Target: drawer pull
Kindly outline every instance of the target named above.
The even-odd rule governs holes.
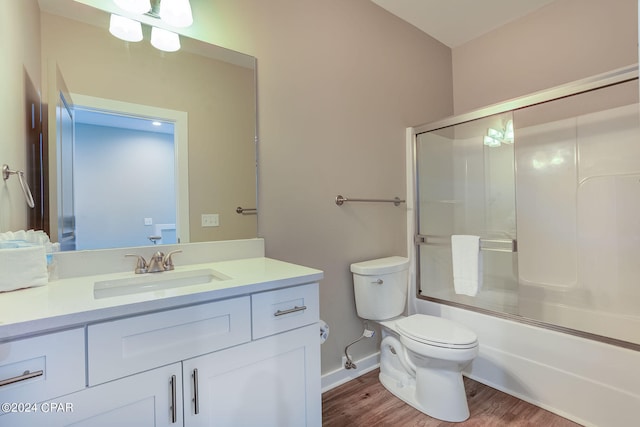
[[[197,415],[199,414],[199,408],[198,387],[198,369],[194,369],[192,377],[193,377],[193,384],[194,390],[193,394],[194,398],[193,397],[194,405],[194,414]]]
[[[308,308],[305,306],[294,306],[293,308],[285,310],[277,310],[274,314],[274,316],[280,316],[290,314],[295,312],[302,311],[306,310]]]
[[[170,382],[171,388],[171,422],[176,424],[177,420],[177,406],[176,408],[177,403],[176,398],[177,400],[176,391],[176,375],[172,375],[171,378]]]
[[[41,376],[43,375],[43,370],[36,371],[34,372],[29,372],[27,369],[22,375],[10,378],[4,380],[0,380],[0,387],[26,380]]]

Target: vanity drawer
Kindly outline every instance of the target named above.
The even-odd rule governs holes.
[[[71,330],[18,340],[0,344],[0,385],[0,402],[16,403],[37,402],[56,397],[83,389],[85,385],[85,351],[84,328]]]
[[[265,292],[252,295],[252,316],[253,340],[310,324],[319,321],[319,306],[318,283],[305,285]]]
[[[90,386],[182,360],[250,341],[251,337],[250,324],[250,296],[229,299],[107,322],[89,325],[87,333],[88,359],[88,381]]]

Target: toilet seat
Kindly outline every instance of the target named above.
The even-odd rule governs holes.
[[[463,326],[444,318],[419,314],[416,314],[400,319],[396,323],[396,328],[399,333],[407,338],[420,343],[437,347],[456,349],[468,349],[477,346],[477,335],[472,331]]]

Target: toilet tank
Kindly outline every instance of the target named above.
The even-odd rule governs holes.
[[[407,295],[409,260],[403,257],[394,256],[385,258],[377,259],[351,264],[351,270],[353,277],[356,307],[358,316],[364,319],[375,320],[386,320],[400,315],[404,312]]]

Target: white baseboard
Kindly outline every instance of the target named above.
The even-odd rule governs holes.
[[[354,362],[358,368],[348,370],[343,367],[323,375],[321,379],[322,393],[323,393],[345,383],[369,372],[379,367],[380,352],[375,353],[355,361]]]

